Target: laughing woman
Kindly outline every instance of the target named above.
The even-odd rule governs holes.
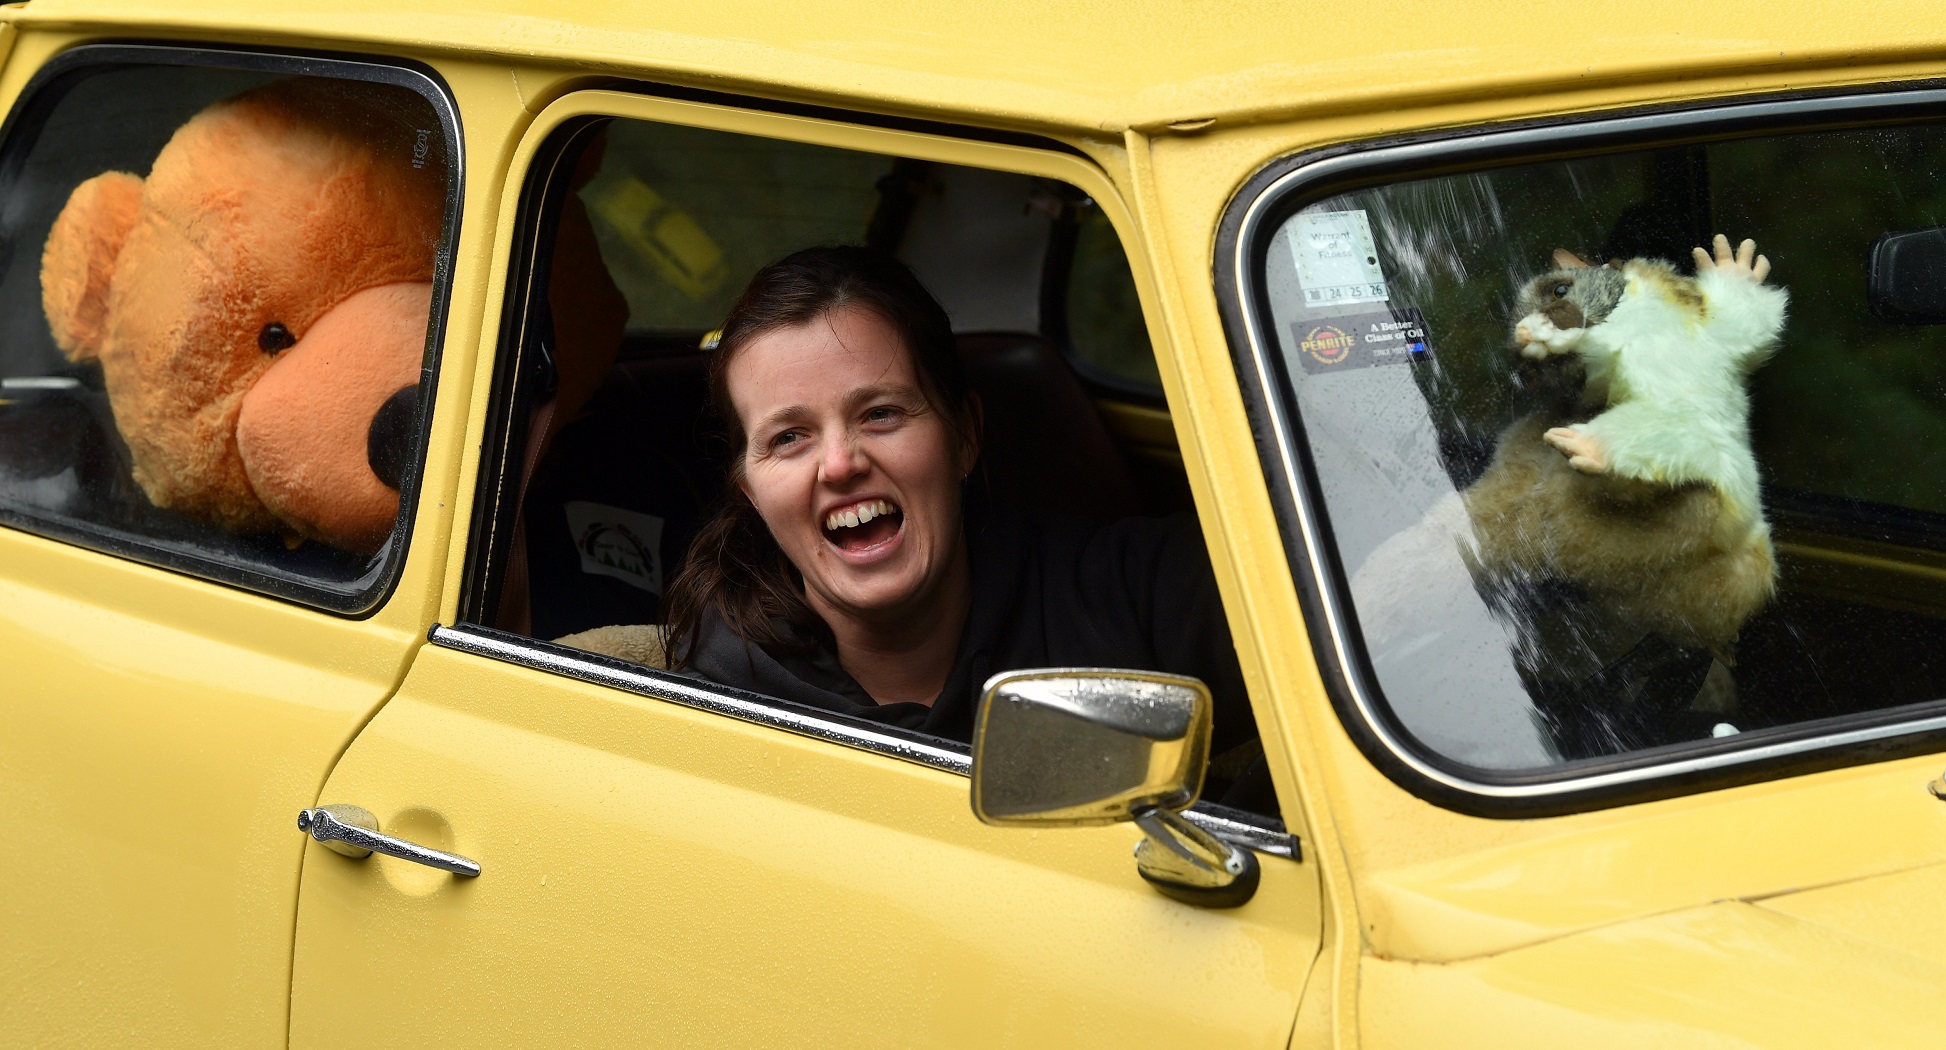
[[[962,741],[970,739],[978,690],[990,674],[1030,666],[1114,666],[1190,674],[1205,680],[1216,697],[1216,754],[1255,738],[1239,669],[1194,519],[1130,519],[1103,528],[969,504],[964,494],[980,450],[980,409],[966,382],[947,316],[904,265],[860,248],[816,248],[797,253],[759,272],[730,314],[710,366],[711,397],[733,447],[727,490],[670,589],[670,651],[678,668],[715,682]]]

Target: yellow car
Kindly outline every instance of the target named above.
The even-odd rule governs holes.
[[[0,12],[0,840],[0,1047],[462,1045],[1546,1047],[1932,1045],[1946,1025],[1946,498],[1946,127],[1946,20],[1936,5],[1359,5],[314,3],[27,0]],[[983,480],[996,498],[1093,518],[1196,513],[1258,738],[1209,756],[1209,690],[1164,668],[997,668],[971,739],[934,736],[715,684],[663,666],[659,604],[724,474],[703,413],[711,334],[754,271],[790,250],[857,243],[903,258],[945,306],[987,417]],[[368,324],[321,356],[324,306],[270,319],[270,291],[368,270],[401,237],[421,248],[396,275],[335,286],[325,306],[393,287]],[[378,486],[364,505],[312,477],[344,431]],[[200,323],[246,313],[258,363],[216,364]],[[328,138],[389,173],[361,197],[315,152]],[[304,359],[316,372],[273,397],[243,390]],[[192,287],[223,289],[223,307],[174,315]],[[80,226],[95,193],[120,225]],[[214,476],[235,505],[173,481]],[[391,358],[349,362],[384,328]]]

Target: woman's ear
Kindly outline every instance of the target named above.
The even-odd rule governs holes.
[[[43,307],[56,344],[71,361],[86,361],[98,356],[107,318],[110,286],[122,248],[140,210],[144,179],[131,174],[113,171],[84,181],[74,190],[53,225],[44,248],[41,269]]]

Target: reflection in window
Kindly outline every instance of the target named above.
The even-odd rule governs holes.
[[[1939,699],[1946,691],[1946,607],[1931,584],[1946,561],[1946,372],[1946,326],[1891,322],[1866,270],[1875,241],[1946,222],[1946,133],[1923,127],[1796,135],[1611,155],[1402,182],[1320,200],[1284,222],[1264,256],[1270,308],[1363,640],[1381,691],[1405,730],[1446,758],[1489,769],[1531,768]],[[1691,254],[1719,233],[1752,239],[1774,269],[1760,286],[1735,256],[1700,267]],[[1774,347],[1763,332],[1761,287],[1785,290],[1790,309]],[[1756,492],[1751,514],[1735,509],[1744,490]]]
[[[604,263],[628,301],[631,330],[708,330],[719,324],[752,272],[799,246],[826,243],[853,243],[862,239],[880,197],[876,182],[893,168],[891,157],[642,121],[618,121],[607,127],[600,171],[579,193],[593,221]]]

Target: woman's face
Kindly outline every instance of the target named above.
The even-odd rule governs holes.
[[[729,394],[746,439],[741,485],[788,558],[803,574],[808,602],[827,620],[834,614],[868,622],[917,613],[938,596],[962,544],[960,484],[977,454],[972,440],[961,441],[924,396],[915,365],[896,330],[872,310],[846,306],[801,326],[773,330],[748,342],[730,362],[726,377]]]

